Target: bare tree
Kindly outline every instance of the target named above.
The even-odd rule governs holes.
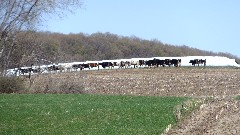
[[[32,30],[34,30],[39,23],[43,20],[44,20],[44,16],[49,15],[57,15],[60,17],[66,13],[66,11],[71,12],[76,8],[80,7],[82,5],[82,1],[80,0],[0,0],[0,73],[2,74],[5,69],[9,68],[9,60],[12,55],[12,54],[17,47],[15,46],[18,46],[17,35],[23,31]]]

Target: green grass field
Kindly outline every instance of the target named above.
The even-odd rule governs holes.
[[[161,134],[167,125],[176,123],[175,117],[173,111],[174,106],[183,102],[189,98],[177,97],[161,97],[139,96],[117,96],[95,95],[53,94],[31,94],[27,95],[23,94],[0,94],[0,134],[75,134],[151,134]]]

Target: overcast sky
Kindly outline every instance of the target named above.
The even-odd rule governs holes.
[[[48,18],[42,30],[45,30],[53,32],[58,32],[66,34],[71,33],[83,33],[90,34],[98,32],[108,32],[123,36],[136,36],[143,39],[156,39],[164,43],[175,45],[184,45],[208,51],[219,52],[227,52],[240,57],[240,0],[117,0],[119,1],[111,0],[83,0],[83,5],[81,9],[75,11],[75,14],[67,14],[65,18],[60,19],[52,17]]]

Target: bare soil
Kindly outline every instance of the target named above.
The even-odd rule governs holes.
[[[166,134],[240,134],[240,102],[234,99],[238,95],[240,95],[240,69],[234,68],[210,68],[194,67],[188,68],[160,67],[162,68],[142,69],[120,69],[92,71],[84,71],[69,73],[50,74],[51,78],[55,81],[53,84],[59,83],[61,84],[68,83],[67,85],[72,85],[81,84],[82,89],[81,93],[106,94],[131,95],[167,96],[184,96],[202,98],[212,97],[211,102],[201,105],[199,109],[194,111],[191,115],[181,121]],[[47,85],[46,80],[40,78],[33,80],[37,83],[32,87],[39,88],[38,84]],[[64,79],[64,83],[60,81]]]

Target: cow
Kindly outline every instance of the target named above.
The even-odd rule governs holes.
[[[120,61],[115,64],[120,68],[123,68],[125,65],[124,61]]]
[[[98,67],[98,63],[88,63],[90,67],[90,68],[97,67]]]
[[[118,66],[120,68],[127,68],[131,66],[131,62],[129,61],[121,60],[123,61],[114,62],[116,66]]]
[[[156,66],[157,64],[158,59],[154,59],[156,58],[150,60],[146,60],[145,62],[145,66],[146,65],[150,68]]]
[[[72,70],[73,68],[76,72],[78,69],[82,70],[84,68],[80,65],[82,64],[73,64],[72,66]]]
[[[193,59],[195,60],[190,60],[190,62],[188,63],[191,63],[194,67],[196,63],[197,65],[198,63],[198,59]]]
[[[102,62],[98,64],[101,65],[105,70],[106,67],[113,68],[114,66],[115,65],[111,62]]]
[[[164,68],[165,64],[165,60],[163,60],[155,59],[156,66],[158,67],[159,66],[163,66]]]
[[[135,67],[133,68],[139,67],[139,60],[131,60],[131,63],[129,63]]]
[[[145,62],[145,66],[146,64],[149,68],[155,65],[155,61],[153,60],[148,60]]]
[[[47,66],[47,70],[50,71],[56,71],[57,70],[57,66],[54,64],[52,65]]]
[[[124,61],[124,64],[125,68],[129,68],[131,66],[131,62],[129,61]]]
[[[82,63],[84,64],[80,64],[84,70],[86,68],[90,69],[90,68],[89,64]]]
[[[171,59],[165,59],[165,65],[168,65],[170,67],[172,65],[171,61],[172,63]]]
[[[42,71],[43,70],[39,67],[34,67],[36,68],[32,68],[33,73],[41,73]]]
[[[206,65],[206,58],[205,60],[201,59],[193,59],[195,60],[190,60],[189,64],[190,63],[192,63],[192,64],[194,67],[197,63],[198,67],[200,64],[204,64],[205,67]]]
[[[46,68],[47,71],[51,71],[56,67],[52,65],[48,65]]]
[[[18,69],[20,74],[25,75],[23,74],[27,74],[33,71],[32,67],[27,67],[25,68],[20,68]]]
[[[49,71],[58,71],[62,72],[63,71],[70,72],[73,68],[73,64],[71,63],[61,63],[57,65],[54,65],[56,64],[48,66]]]
[[[86,62],[89,66],[91,68],[97,68],[99,71],[99,61],[86,61]]]
[[[19,75],[23,75],[27,74],[27,78],[31,79],[29,78],[31,78],[31,74],[34,70],[33,69],[33,64],[31,64],[31,67],[22,67],[18,68],[19,74]]]
[[[139,60],[139,66],[141,66],[145,65],[145,61],[143,60]]]
[[[181,59],[172,59],[171,61],[171,65],[172,64],[176,67],[180,67],[181,65]]]
[[[206,58],[205,60],[201,59],[200,62],[200,64],[203,64],[205,68],[206,64]]]
[[[25,75],[23,74],[27,73],[29,74],[34,71],[33,66],[33,64],[31,64],[31,67],[22,67],[18,68],[19,74]]]
[[[46,68],[46,70],[51,72],[52,71],[60,71],[61,72],[68,66],[64,65],[58,65],[52,64],[54,65],[48,65]],[[71,70],[69,69],[67,68],[67,70]]]

